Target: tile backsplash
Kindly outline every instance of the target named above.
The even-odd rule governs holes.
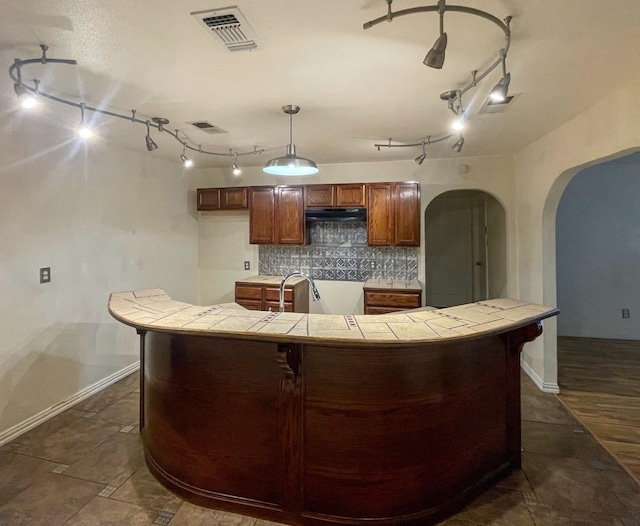
[[[366,245],[366,222],[319,222],[312,224],[309,233],[312,244],[304,246],[280,246],[260,245],[259,250],[259,275],[285,275],[293,271],[302,271],[315,279],[345,281],[365,281],[370,278],[379,279],[418,279],[418,249],[411,247],[370,247]]]

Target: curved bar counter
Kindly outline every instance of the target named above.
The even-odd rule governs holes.
[[[520,354],[523,344],[541,334],[541,320],[557,314],[556,309],[503,298],[439,310],[420,309],[391,315],[346,316],[248,311],[233,303],[203,307],[177,302],[158,289],[111,294],[109,312],[118,320],[138,329],[141,348],[141,434],[148,467],[165,486],[192,503],[286,523],[310,525],[426,525],[454,512],[498,478],[520,464]]]

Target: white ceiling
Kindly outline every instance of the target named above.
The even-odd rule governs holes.
[[[279,109],[286,104],[299,104],[303,110],[293,119],[294,141],[300,155],[314,159],[318,164],[413,159],[421,152],[420,148],[375,149],[372,144],[389,140],[414,141],[446,132],[453,116],[439,96],[444,90],[461,88],[470,80],[470,70],[484,68],[497,57],[505,37],[495,25],[478,17],[450,12],[444,15],[449,41],[443,70],[434,70],[421,63],[438,35],[438,16],[434,13],[405,16],[363,31],[363,23],[386,14],[385,0],[156,0],[150,1],[0,0],[0,52],[6,72],[15,58],[27,59],[40,56],[39,43],[48,44],[50,58],[76,58],[79,66],[39,65],[24,67],[24,79],[39,78],[42,89],[81,102],[125,113],[135,108],[140,119],[159,115],[172,121],[168,128],[184,130],[194,144],[217,151],[267,149],[261,156],[240,157],[242,165],[262,165],[271,157],[283,155],[288,141],[288,117]],[[511,14],[512,43],[506,66],[512,75],[510,94],[520,94],[507,112],[493,115],[475,114],[501,75],[499,68],[464,97],[472,112],[462,156],[498,155],[517,151],[592,105],[618,84],[636,77],[640,70],[640,2],[636,0],[450,0],[448,4],[465,5],[486,11],[501,19]],[[191,12],[237,4],[259,37],[260,50],[229,54],[193,20]],[[105,117],[97,118],[98,141],[145,152],[144,126]],[[60,142],[67,141],[80,116],[77,110],[45,101],[33,117],[60,126]],[[0,110],[13,116],[12,127],[20,125],[9,74],[0,85]],[[166,134],[151,133],[161,148],[152,154],[176,161],[182,148]],[[204,119],[230,132],[210,137],[185,123]],[[455,157],[450,141],[427,147],[430,157]],[[198,166],[229,166],[229,157],[195,155]],[[394,10],[437,3],[434,1],[394,0]]]

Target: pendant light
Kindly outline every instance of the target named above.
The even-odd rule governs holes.
[[[315,162],[309,159],[296,156],[296,149],[292,139],[292,116],[300,111],[300,107],[296,105],[287,105],[282,107],[283,112],[289,115],[290,125],[290,137],[285,156],[276,158],[269,161],[263,169],[264,172],[272,175],[293,176],[303,176],[316,174],[319,170]]]

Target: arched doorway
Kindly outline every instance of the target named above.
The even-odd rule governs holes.
[[[494,196],[480,190],[456,190],[443,193],[430,202],[425,211],[425,278],[426,304],[440,308],[469,303],[490,298],[503,297],[506,291],[507,273],[506,221],[504,208]]]

